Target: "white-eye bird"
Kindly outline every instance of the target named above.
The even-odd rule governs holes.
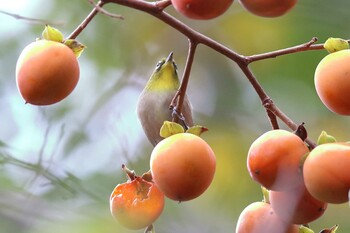
[[[157,63],[156,67],[139,97],[137,105],[137,114],[146,135],[149,140],[154,146],[163,139],[160,135],[160,129],[164,121],[171,121],[176,110],[171,110],[169,107],[180,85],[177,70],[177,66],[173,58],[173,52],[171,52],[168,57],[161,60]],[[182,118],[179,123],[185,127],[194,125],[193,124],[191,105],[186,95],[183,105],[180,118]]]

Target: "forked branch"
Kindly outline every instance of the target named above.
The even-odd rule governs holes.
[[[75,39],[91,21],[97,13],[101,12],[104,5],[108,3],[114,3],[135,9],[149,14],[157,18],[166,24],[170,26],[187,37],[190,43],[189,50],[182,83],[178,92],[174,99],[178,99],[177,104],[177,111],[181,112],[183,101],[185,97],[187,85],[189,80],[190,73],[197,45],[202,44],[225,56],[237,64],[241,69],[251,84],[258,95],[263,105],[266,109],[269,118],[273,128],[277,128],[278,126],[276,117],[286,124],[290,129],[294,130],[299,126],[278,108],[264,90],[249,67],[249,64],[258,61],[271,58],[275,58],[279,56],[306,51],[324,49],[322,44],[314,44],[318,41],[316,37],[305,43],[291,47],[265,53],[247,56],[242,55],[214,40],[200,33],[166,12],[164,10],[171,5],[171,0],[162,0],[153,2],[149,2],[142,0],[100,0],[94,8],[81,24],[74,31],[68,38]],[[311,146],[316,145],[310,140],[306,138],[306,142]]]

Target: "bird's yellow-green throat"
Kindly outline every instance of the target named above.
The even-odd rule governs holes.
[[[154,71],[146,85],[145,90],[148,91],[160,92],[172,90],[176,90],[178,89],[180,84],[177,72],[177,66],[174,60],[173,59],[173,53],[171,52],[167,58],[163,59],[158,62]]]

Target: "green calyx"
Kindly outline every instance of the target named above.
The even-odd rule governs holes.
[[[62,43],[64,39],[64,37],[62,33],[57,29],[48,25],[45,25],[45,29],[43,30],[42,35],[43,39],[54,41]]]
[[[324,47],[329,53],[333,53],[342,50],[349,49],[349,45],[348,41],[345,40],[340,38],[335,38],[329,37],[331,38],[328,38],[324,45]]]
[[[317,143],[317,145],[319,145],[327,143],[332,143],[337,141],[336,138],[331,135],[327,134],[327,132],[326,131],[322,131],[318,138]]]
[[[85,45],[74,39],[64,39],[64,37],[60,30],[57,29],[48,25],[45,25],[45,27],[42,33],[42,39],[53,41],[65,44],[67,46],[71,49],[78,59],[79,56],[80,58],[80,56],[86,47]]]
[[[63,43],[67,46],[73,51],[77,58],[80,57],[80,56],[86,47],[86,46],[79,42],[79,41],[72,39],[67,39],[69,40],[65,40]]]
[[[313,233],[315,232],[311,229],[303,225],[300,225],[299,229],[299,233]]]
[[[168,121],[164,121],[164,122],[160,130],[160,136],[164,138],[170,137],[171,136],[175,134],[184,133],[189,133],[199,136],[204,132],[205,132],[209,130],[205,127],[197,125],[191,127],[185,131],[185,130],[182,125],[179,124],[175,122]]]

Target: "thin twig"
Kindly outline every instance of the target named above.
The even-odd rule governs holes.
[[[267,110],[269,114],[272,114],[283,121],[290,129],[295,130],[298,125],[294,122],[276,106],[260,84],[249,68],[248,65],[253,62],[261,60],[298,52],[313,50],[319,50],[324,49],[322,44],[315,44],[318,38],[314,37],[308,42],[288,48],[251,56],[244,56],[214,40],[198,32],[176,18],[164,11],[164,8],[170,5],[169,0],[165,0],[158,2],[150,2],[139,0],[100,0],[97,5],[100,7],[107,3],[113,3],[121,5],[145,12],[157,18],[178,31],[188,38],[191,44],[193,51],[189,50],[188,65],[185,66],[184,79],[189,77],[189,75],[195,49],[198,44],[202,44],[229,58],[239,66],[252,85],[259,97],[263,105]],[[182,86],[175,98],[179,98],[177,109],[180,113],[182,106],[185,94],[188,80],[183,80]],[[77,36],[90,21],[98,11],[96,7],[93,10],[84,21],[72,35]],[[278,127],[275,121],[271,115],[270,120],[274,127]],[[312,147],[314,144],[311,140],[307,139],[306,140]]]
[[[272,129],[279,129],[279,127],[276,115],[268,109],[266,109],[267,115],[270,121]]]
[[[45,19],[41,19],[35,18],[27,17],[17,14],[11,13],[6,11],[0,10],[0,13],[3,14],[7,15],[19,20],[24,20],[28,21],[32,23],[39,24],[46,24],[59,26],[57,25],[62,25],[65,23],[61,22],[57,22],[51,21]]]
[[[261,54],[249,56],[245,56],[249,64],[250,63],[257,61],[271,58],[275,58],[279,56],[284,55],[300,52],[314,50],[320,50],[324,49],[322,44],[314,44],[319,40],[315,37],[313,37],[310,41],[303,44],[287,48],[274,51]]]
[[[75,39],[86,27],[96,15],[100,12],[99,9],[100,8],[104,5],[104,1],[100,0],[95,6],[93,9],[83,21],[66,39]]]
[[[115,14],[109,12],[105,10],[100,6],[96,4],[95,4],[93,0],[89,0],[89,3],[93,5],[100,13],[108,16],[109,17],[123,20],[125,18],[121,15]]]
[[[162,0],[158,1],[156,1],[154,2],[155,6],[159,9],[157,10],[163,11],[164,9],[172,4],[171,0]]]

